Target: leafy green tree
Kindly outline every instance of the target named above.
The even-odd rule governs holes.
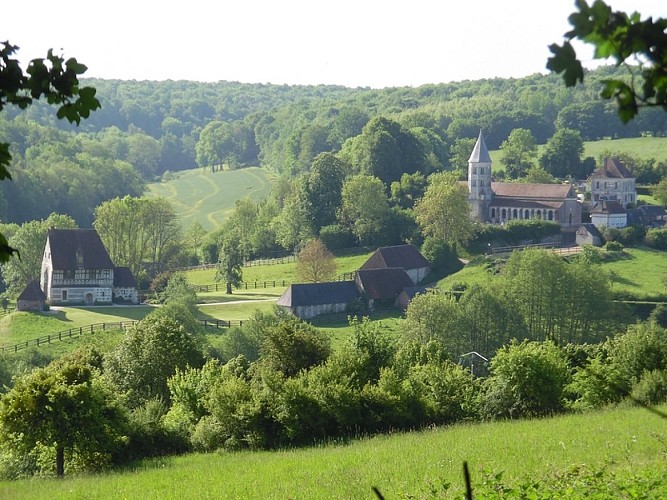
[[[10,296],[16,296],[21,293],[30,280],[35,279],[39,281],[43,256],[46,242],[48,228],[67,229],[72,229],[77,227],[75,222],[70,216],[52,213],[46,220],[27,222],[21,225],[9,239],[9,243],[20,252],[21,258],[8,260],[2,267],[2,274]]]
[[[210,121],[204,128],[200,134],[196,147],[196,160],[198,165],[202,167],[211,167],[213,172],[217,166],[228,165],[232,168],[237,168],[246,157],[246,153],[254,141],[249,130],[240,122]]]
[[[158,172],[158,166],[161,154],[161,146],[159,140],[142,133],[133,133],[128,139],[128,150],[127,161],[146,179],[153,180]]]
[[[165,267],[168,250],[180,244],[180,228],[174,208],[167,199],[160,197],[154,198],[125,196],[124,198],[116,198],[105,202],[96,208],[94,225],[106,247],[112,260],[116,265],[129,267],[135,277],[140,277],[143,273],[144,263],[151,263],[158,272]]]
[[[453,170],[459,173],[459,177],[464,176],[468,168],[468,161],[471,151],[473,151],[476,141],[476,139],[470,138],[465,138],[463,139],[456,139],[450,149],[450,163]]]
[[[371,244],[379,240],[382,235],[384,225],[390,216],[390,210],[385,185],[376,177],[365,175],[356,175],[345,179],[342,190],[342,205],[338,216],[342,225],[351,229],[360,244],[365,245]]]
[[[287,377],[293,377],[303,370],[322,363],[328,358],[331,352],[330,340],[326,335],[296,317],[287,317],[282,319],[277,324],[267,328],[261,347],[261,360],[274,370],[278,371]]]
[[[240,243],[240,237],[235,231],[230,231],[223,234],[219,242],[218,253],[219,259],[215,276],[216,281],[224,281],[226,284],[226,294],[232,294],[232,287],[237,287],[241,285],[242,281],[242,269],[244,261]]]
[[[454,299],[443,294],[432,293],[418,294],[410,303],[406,312],[406,318],[402,329],[405,340],[414,340],[424,344],[433,339],[438,340],[451,359],[455,360],[467,348],[462,330],[463,321],[462,310]]]
[[[579,132],[575,130],[567,129],[559,129],[555,133],[547,142],[542,153],[539,158],[539,165],[549,172],[555,177],[560,178],[572,177],[577,178],[584,178],[587,174],[583,171],[582,157],[584,150],[583,141]]]
[[[554,184],[558,182],[556,178],[544,168],[538,165],[533,165],[526,171],[525,176],[518,180],[520,182],[542,184]]]
[[[199,220],[195,219],[190,227],[185,231],[184,240],[192,252],[197,258],[199,262],[203,257],[202,248],[207,232]]]
[[[336,222],[336,213],[342,204],[341,192],[346,173],[350,167],[342,160],[331,153],[321,153],[315,159],[306,177],[304,185],[305,197],[308,203],[311,228],[318,232],[324,226],[330,225]]]
[[[296,272],[298,279],[306,282],[319,283],[317,282],[329,281],[334,278],[336,270],[336,266],[333,253],[331,253],[320,239],[314,239],[309,241],[297,256],[296,267]]]
[[[667,206],[667,177],[665,177],[655,186],[651,189],[651,193],[653,197],[657,199],[662,205]]]
[[[169,401],[169,392],[166,380],[176,373],[177,369],[183,370],[187,367],[201,367],[205,361],[195,332],[187,331],[181,319],[176,315],[165,314],[157,312],[149,315],[129,330],[125,335],[118,346],[105,357],[105,374],[122,392],[126,393],[131,406],[136,407],[153,398],[161,398],[165,401]]]
[[[0,43],[0,112],[9,104],[25,109],[35,101],[44,97],[48,103],[58,106],[57,115],[59,119],[65,118],[71,123],[79,124],[82,118],[87,118],[92,111],[101,107],[96,95],[96,90],[91,87],[80,87],[78,77],[86,71],[87,67],[73,58],[67,60],[49,50],[46,57],[30,61],[25,74],[17,59],[11,58],[19,48],[6,41]],[[0,141],[0,180],[12,178],[7,168],[12,160],[8,143]],[[5,237],[0,233],[0,262],[5,262],[17,251],[9,245]]]
[[[374,117],[366,125],[360,135],[344,145],[341,155],[350,162],[356,172],[377,177],[388,187],[393,181],[398,181],[403,173],[425,172],[427,163],[424,149],[421,143],[413,133],[403,128],[399,123],[384,117]]]
[[[565,34],[566,42],[561,46],[554,44],[549,46],[553,56],[548,59],[547,68],[556,73],[562,73],[566,86],[573,86],[584,80],[584,70],[571,43],[573,39],[595,46],[594,58],[599,59],[613,58],[617,66],[624,66],[630,78],[614,78],[602,80],[601,97],[616,101],[620,118],[625,124],[636,116],[640,107],[661,107],[667,111],[667,19],[649,17],[643,21],[637,11],[631,14],[620,11],[613,11],[611,7],[601,0],[596,0],[590,5],[584,0],[577,0],[575,4],[578,10],[568,17],[573,29]],[[640,65],[634,66],[629,63],[632,58]]]
[[[110,460],[111,455],[119,449],[122,441],[126,419],[123,409],[113,392],[90,366],[69,359],[55,362],[44,368],[37,369],[17,379],[14,387],[0,399],[0,439],[12,452],[27,456],[40,445],[55,450],[55,469],[58,476],[65,475],[65,456],[94,457],[98,462],[102,459]]]
[[[511,418],[550,415],[563,410],[564,406],[563,394],[570,377],[569,368],[565,356],[553,342],[535,342],[525,341],[521,343],[513,343],[500,350],[490,361],[491,375],[486,384],[485,405],[485,414],[495,417]]]
[[[537,149],[535,139],[530,130],[524,129],[513,129],[507,140],[501,144],[502,156],[500,161],[504,164],[509,177],[516,179],[525,176],[526,172],[533,166]]]
[[[426,189],[428,183],[427,178],[422,174],[418,172],[412,174],[403,174],[400,180],[391,183],[391,201],[404,209],[413,208],[414,204],[422,197]]]
[[[456,174],[452,173],[436,173],[429,176],[429,183],[424,195],[415,206],[416,220],[421,227],[424,235],[436,237],[451,245],[464,244],[474,235],[474,226],[470,216],[470,210],[467,191],[458,181]]]

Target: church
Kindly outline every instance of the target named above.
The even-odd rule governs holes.
[[[478,138],[468,162],[468,182],[469,201],[472,217],[482,222],[500,224],[517,219],[521,220],[540,219],[558,223],[566,239],[571,232],[571,240],[582,221],[582,206],[573,187],[569,184],[542,184],[511,182],[492,182],[491,159],[481,130]]]

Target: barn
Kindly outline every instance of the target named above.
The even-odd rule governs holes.
[[[360,296],[353,281],[340,281],[335,282],[296,284],[290,285],[277,301],[277,305],[286,309],[296,316],[302,319],[310,319],[323,314],[346,312],[349,304],[357,300]]]

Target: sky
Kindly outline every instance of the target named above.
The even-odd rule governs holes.
[[[521,77],[536,73],[545,73],[550,43],[562,43],[564,34],[571,28],[566,18],[574,11],[574,0],[193,0],[174,2],[170,0],[119,0],[111,1],[69,0],[35,0],[3,6],[0,22],[0,41],[8,40],[21,48],[17,55],[24,64],[32,58],[45,56],[49,47],[88,66],[85,77],[128,80],[180,80],[313,85],[324,84],[379,88],[502,77]],[[643,17],[667,17],[667,0],[607,0],[614,10],[639,11]],[[592,68],[596,64],[589,49],[577,48],[584,65]]]

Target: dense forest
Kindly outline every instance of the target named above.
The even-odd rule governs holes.
[[[27,110],[7,109],[0,117],[0,140],[9,142],[14,159],[11,168],[14,183],[0,183],[0,220],[17,223],[46,218],[52,211],[71,215],[81,227],[92,224],[94,208],[104,201],[128,194],[136,197],[144,191],[146,183],[167,173],[199,166],[213,169],[260,165],[292,178],[310,170],[316,156],[324,151],[338,153],[355,167],[355,172],[376,175],[388,186],[402,174],[464,168],[469,141],[483,128],[489,148],[497,150],[515,128],[529,130],[537,144],[544,144],[560,129],[576,130],[584,141],[607,137],[664,136],[667,132],[663,111],[649,108],[626,126],[616,119],[614,105],[598,98],[599,81],[621,70],[606,66],[587,74],[586,85],[567,90],[557,75],[534,75],[520,79],[494,79],[376,90],[335,86],[293,86],[220,82],[216,83],[89,80],[83,82],[96,88],[102,107],[76,127],[56,119],[52,110],[44,103],[36,103]],[[374,165],[374,152],[393,158],[394,165]],[[387,119],[368,128],[369,122],[380,117]]]

